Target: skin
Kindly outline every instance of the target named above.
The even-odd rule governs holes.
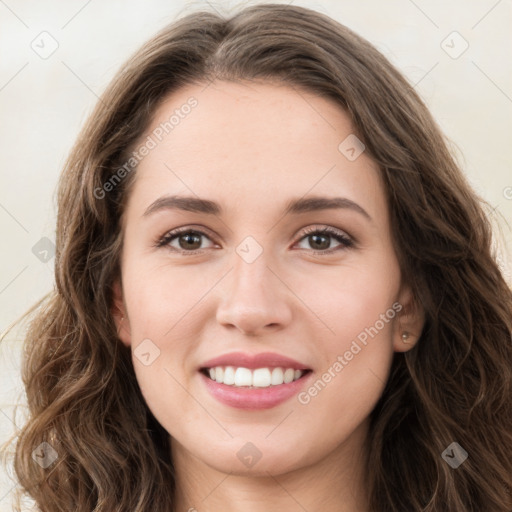
[[[388,209],[377,165],[364,153],[351,162],[337,149],[341,141],[354,132],[347,114],[332,101],[285,85],[266,82],[217,82],[187,86],[173,93],[160,106],[141,142],[193,95],[199,103],[140,163],[123,218],[122,282],[116,283],[114,313],[121,342],[131,347],[137,380],[150,410],[171,436],[177,483],[177,510],[223,511],[367,511],[364,462],[369,416],[385,387],[394,351],[407,351],[415,345],[423,324],[422,314],[414,309],[410,290],[403,281],[391,237]],[[313,370],[305,391],[344,354],[364,329],[374,325],[397,302],[404,308],[379,331],[306,405],[294,397],[269,410],[251,411],[235,409],[217,401],[207,391],[198,369],[205,360],[230,352],[275,352],[301,361]],[[215,200],[224,210],[219,216],[165,208],[144,217],[146,208],[165,194],[185,195]],[[288,201],[305,196],[345,197],[358,204],[372,219],[348,207],[282,216]],[[155,247],[156,242],[172,229],[184,226],[205,232],[186,255],[188,238],[178,236],[167,246]],[[332,237],[308,238],[303,229],[331,227],[351,238],[353,247],[345,247]],[[250,235],[264,251],[249,264],[235,249]],[[249,441],[261,452],[261,459],[249,469],[236,454]],[[142,364],[134,351],[145,338],[151,340],[151,354],[161,351],[150,365]],[[406,344],[400,337],[405,330],[410,334]]]

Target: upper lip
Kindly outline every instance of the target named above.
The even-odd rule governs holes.
[[[307,366],[295,360],[279,354],[270,352],[266,352],[257,354],[248,354],[240,352],[233,352],[216,357],[205,362],[201,366],[202,369],[222,366],[245,367],[243,368],[254,369],[268,367],[272,368],[276,367],[287,368],[292,368],[298,370],[305,370],[309,369]]]

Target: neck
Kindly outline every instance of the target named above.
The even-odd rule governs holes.
[[[365,425],[358,431],[354,432],[350,440],[330,452],[328,456],[314,464],[296,469],[284,474],[274,474],[269,470],[258,476],[221,472],[209,466],[188,451],[172,438],[171,443],[176,479],[176,512],[233,512],[242,510],[246,512],[266,512],[270,510],[284,510],[292,512],[368,512],[368,508],[364,482],[365,461],[364,450],[367,430]]]

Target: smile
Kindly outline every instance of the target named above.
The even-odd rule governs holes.
[[[299,362],[282,355],[274,353],[249,354],[237,352],[223,355],[205,362],[198,369],[207,390],[216,400],[225,405],[236,408],[250,410],[259,410],[274,407],[282,403],[298,393],[309,379],[312,373],[311,369]]]
[[[205,369],[205,375],[218,383],[238,387],[243,387],[266,388],[284,384],[288,384],[301,378],[305,371],[279,367],[273,368],[266,367],[252,370],[247,368],[241,367],[236,368],[232,366],[218,366],[213,368]]]

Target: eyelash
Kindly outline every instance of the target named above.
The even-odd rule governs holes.
[[[317,250],[311,249],[309,252],[322,255],[331,254],[336,251],[337,251],[354,247],[354,241],[348,236],[341,231],[330,227],[326,227],[324,228],[309,228],[304,231],[298,242],[314,234],[329,235],[342,245],[340,246],[324,250]],[[155,247],[160,248],[166,246],[170,248],[173,251],[180,253],[184,255],[191,256],[199,253],[202,249],[189,250],[177,249],[169,245],[172,240],[183,234],[190,234],[209,237],[206,233],[201,231],[192,229],[188,227],[184,227],[182,228],[178,228],[167,233],[156,242]]]

